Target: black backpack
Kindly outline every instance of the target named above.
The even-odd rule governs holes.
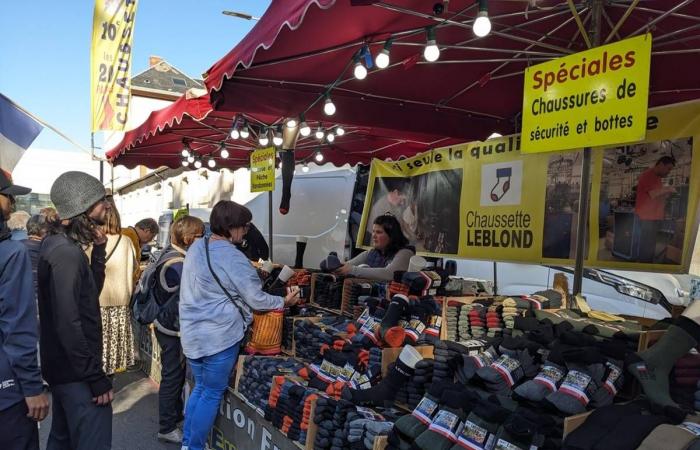
[[[157,284],[159,280],[158,273],[160,267],[184,261],[184,256],[176,250],[171,250],[162,253],[156,261],[149,264],[141,276],[132,297],[132,309],[134,317],[140,324],[147,325],[153,323],[168,305],[178,295],[173,295],[160,305],[156,296]]]

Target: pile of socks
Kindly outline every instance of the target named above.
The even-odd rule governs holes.
[[[379,421],[365,418],[353,419],[348,424],[348,440],[353,450],[373,450],[376,437],[381,436],[387,436],[391,431],[394,425],[393,422],[385,421]]]
[[[322,395],[318,398],[316,405],[314,417],[313,419],[318,428],[317,434],[314,443],[314,448],[319,450],[331,448],[334,435],[335,426],[333,419],[338,401]]]
[[[509,297],[503,300],[502,307],[502,316],[505,328],[504,332],[509,332],[511,335],[515,325],[515,317],[523,315],[517,306],[517,303],[514,299]]]
[[[432,384],[425,396],[411,414],[398,419],[388,439],[388,449],[451,450],[489,448],[512,449],[527,449],[532,447],[557,448],[556,437],[561,435],[561,431],[556,422],[550,417],[522,407],[515,407],[511,410],[501,406],[499,399],[493,396],[485,396],[474,390],[449,382],[438,382]]]
[[[407,382],[401,386],[396,396],[396,402],[407,406],[412,409],[419,403],[428,388],[432,382],[433,375],[434,359],[425,358],[417,363],[413,373],[409,378]]]
[[[486,336],[486,319],[487,309],[484,305],[477,303],[473,303],[471,309],[468,314],[470,329],[470,333],[473,338],[481,338]]]
[[[295,381],[279,376],[274,378],[273,388],[271,390],[265,414],[265,418],[270,421],[290,439],[305,444],[311,417],[311,405],[318,396],[315,391],[304,386]]]
[[[545,309],[558,309],[563,307],[563,297],[561,293],[557,291],[552,289],[547,290],[535,292],[532,296],[539,300],[544,310]]]
[[[331,345],[335,339],[333,335],[328,333],[325,329],[323,329],[317,324],[307,320],[302,320],[295,323],[294,337],[295,343],[295,355],[306,360],[313,360],[320,354],[320,350],[323,345]]]
[[[499,337],[503,335],[504,324],[502,320],[501,314],[498,306],[491,306],[487,308],[486,317],[487,337],[493,338],[495,337]]]
[[[499,347],[500,356],[489,365],[477,369],[476,374],[488,391],[496,393],[510,392],[514,387],[522,381],[535,376],[539,368],[539,352],[540,346],[525,339],[519,338],[505,337]]]
[[[446,322],[444,325],[447,329],[446,339],[452,341],[458,342],[460,340],[459,327],[458,325],[459,323],[461,304],[457,302],[448,302],[446,309]]]
[[[343,277],[329,274],[320,274],[316,277],[314,292],[314,303],[322,307],[334,309],[339,309],[342,303]]]
[[[463,304],[460,309],[458,321],[458,334],[461,340],[468,340],[473,337],[470,330],[469,314],[473,308],[473,304]]]
[[[614,450],[636,450],[648,436],[660,425],[669,423],[669,419],[664,416],[650,414],[645,403],[640,401],[603,407],[595,410],[589,415],[584,423],[566,437],[563,444],[563,449],[570,450]],[[665,442],[663,446],[653,448],[660,449],[675,448],[670,446],[670,442]]]
[[[343,312],[351,315],[355,312],[356,306],[358,308],[359,298],[369,296],[372,294],[372,285],[368,282],[353,282],[350,286],[347,301],[343,305]]]
[[[678,386],[687,387],[695,387],[700,381],[700,354],[691,354],[689,353],[677,360],[673,368],[672,383]]]
[[[243,372],[239,381],[238,387],[240,394],[244,396],[249,402],[259,409],[264,410],[267,404],[274,377],[280,375],[294,373],[304,367],[303,363],[292,358],[276,358],[257,356],[250,356],[245,359],[243,367]]]

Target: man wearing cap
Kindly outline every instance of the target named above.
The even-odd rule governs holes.
[[[83,172],[66,172],[57,178],[51,189],[50,197],[57,210],[58,221],[43,242],[40,254],[38,273],[42,371],[51,388],[53,397],[52,424],[46,450],[105,450],[111,448],[113,386],[102,369],[102,335],[99,296],[105,277],[105,251],[106,237],[98,228],[104,221],[110,206],[105,200],[105,189],[99,180]],[[91,247],[90,259],[85,251]]]
[[[37,359],[38,329],[36,307],[32,292],[33,279],[30,259],[27,250],[21,242],[10,240],[11,233],[6,223],[13,209],[15,196],[28,194],[30,189],[14,185],[8,174],[0,169],[0,429],[0,447],[4,450],[39,450],[37,421],[43,420],[48,413],[49,405],[48,398],[44,391]]]

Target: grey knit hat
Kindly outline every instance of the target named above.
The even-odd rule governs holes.
[[[50,194],[51,200],[57,209],[58,215],[61,219],[70,219],[83,213],[100,200],[105,197],[106,193],[105,189],[101,182],[96,178],[86,173],[75,171],[69,171],[59,176],[52,186]]]

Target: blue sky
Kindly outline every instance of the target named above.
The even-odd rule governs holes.
[[[85,147],[90,147],[90,46],[94,2],[87,0],[26,0],[3,2],[0,18],[0,92],[60,130]],[[198,77],[246,35],[255,22],[221,15],[222,9],[244,12],[257,16],[262,15],[270,2],[266,0],[139,0],[134,37],[134,52],[132,62],[132,76],[147,68],[149,55],[160,56],[192,77]],[[46,128],[34,142],[33,147],[80,151]],[[96,138],[97,146],[102,139]]]

